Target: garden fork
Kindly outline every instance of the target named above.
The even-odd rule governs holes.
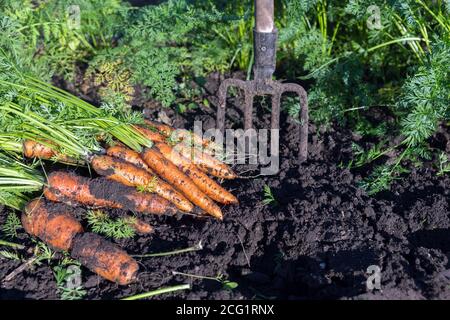
[[[254,46],[254,51],[253,80],[247,81],[232,78],[226,79],[221,83],[218,93],[219,103],[216,124],[221,133],[224,134],[226,103],[227,92],[229,87],[236,87],[243,90],[245,102],[244,109],[244,130],[251,129],[253,125],[253,101],[255,96],[262,95],[272,95],[271,129],[279,129],[280,119],[280,104],[282,94],[286,92],[291,92],[295,93],[299,96],[301,108],[300,117],[300,121],[298,128],[300,136],[299,153],[299,163],[304,162],[307,158],[308,122],[308,114],[307,93],[303,87],[294,83],[282,83],[271,79],[276,67],[276,45],[278,32],[274,25],[274,0],[255,0],[255,11]]]

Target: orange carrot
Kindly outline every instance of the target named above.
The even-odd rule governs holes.
[[[187,197],[190,201],[204,210],[209,214],[219,219],[223,218],[221,210],[216,204],[197,187],[193,181],[189,178],[172,163],[168,160],[158,151],[154,148],[147,148],[142,155],[143,159],[149,167]]]
[[[185,129],[177,129],[168,125],[158,122],[150,120],[145,120],[145,123],[152,128],[156,129],[160,133],[167,138],[173,141],[178,141],[182,142],[188,146],[201,147],[203,152],[207,153],[211,155],[215,152],[222,152],[222,148],[217,144],[211,140],[205,139],[198,135]]]
[[[147,171],[150,173],[154,173],[153,172],[146,164],[141,158],[139,153],[133,150],[121,145],[114,145],[116,146],[112,146],[107,149],[107,155],[113,157],[126,161],[133,164],[138,167]]]
[[[61,202],[73,205],[82,205],[99,208],[103,207],[124,209],[142,213],[153,214],[173,214],[178,212],[177,208],[168,201],[156,195],[139,192],[133,188],[125,186],[119,183],[102,178],[91,179],[75,175],[75,174],[60,171],[51,173],[48,177],[48,185],[44,189],[44,196],[51,201]]]
[[[201,171],[188,159],[183,156],[168,145],[163,143],[155,143],[155,146],[163,156],[174,164],[192,180],[197,186],[203,192],[212,199],[223,204],[233,204],[238,203],[237,198],[227,191]]]
[[[179,209],[188,212],[192,211],[193,205],[183,196],[166,183],[158,178],[156,175],[150,173],[144,169],[139,168],[131,163],[124,161],[120,159],[108,156],[94,156],[91,161],[91,165],[97,173],[106,177],[109,179],[116,181],[128,186],[132,186],[142,188],[142,191],[153,192],[175,204]]]
[[[53,160],[69,164],[76,164],[81,162],[70,157],[63,155],[59,153],[55,150],[47,145],[47,144],[51,145],[51,141],[46,144],[39,143],[31,140],[25,140],[23,143],[23,152],[25,157],[30,158],[37,158],[45,160]]]
[[[134,128],[143,135],[145,136],[153,142],[164,142],[168,139],[162,135],[155,130],[153,130],[146,128],[143,126],[136,125]]]
[[[24,229],[28,233],[39,238],[56,250],[68,251],[72,246],[73,239],[78,234],[83,232],[83,229],[81,225],[70,213],[67,208],[57,207],[48,203],[43,199],[35,199],[27,204],[21,218]]]
[[[127,223],[138,233],[143,234],[148,234],[153,233],[154,230],[152,226],[144,221],[134,217],[130,217],[127,219]]]
[[[74,259],[78,260],[81,264],[104,278],[122,285],[126,285],[134,281],[135,281],[139,267],[136,261],[116,245],[104,239],[97,234],[89,233],[85,233],[75,238],[72,249],[71,255]]]
[[[201,170],[206,173],[210,174],[216,177],[226,179],[233,179],[237,177],[237,176],[229,166],[214,157],[195,148],[189,147],[185,145],[181,144],[177,144],[174,149],[186,158],[187,158],[197,166]]]
[[[22,223],[26,232],[39,238],[54,249],[71,252],[72,257],[88,268],[106,279],[125,285],[135,280],[138,269],[138,263],[121,249],[97,235],[89,233],[83,233],[83,229],[80,223],[70,214],[69,209],[59,205],[51,204],[42,199],[35,199],[26,205],[25,211],[22,215]]]

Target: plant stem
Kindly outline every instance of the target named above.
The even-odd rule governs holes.
[[[167,252],[152,253],[140,255],[133,255],[133,257],[141,258],[156,257],[166,256],[180,254],[189,252],[198,251],[204,249],[200,241],[199,243],[194,246],[187,248],[175,250]]]
[[[122,300],[135,300],[142,299],[150,297],[161,294],[178,291],[183,290],[191,289],[190,285],[188,284],[181,284],[183,285],[179,285],[171,287],[162,288],[152,291],[132,296],[121,299]]]
[[[367,48],[367,52],[375,51],[376,50],[383,47],[393,44],[406,41],[421,41],[425,40],[423,38],[415,37],[405,37],[407,38],[402,38],[389,41],[375,46],[368,49]]]
[[[202,279],[211,280],[221,282],[217,277],[202,276],[200,275],[190,274],[176,271],[172,271],[172,274],[175,275],[180,275],[189,277],[193,278]]]
[[[7,246],[18,249],[24,249],[24,246],[19,244],[14,243],[2,240],[0,240],[0,246]]]

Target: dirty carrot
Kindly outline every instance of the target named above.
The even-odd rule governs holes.
[[[73,205],[82,205],[99,208],[103,207],[112,208],[117,208],[141,213],[154,214],[173,214],[178,212],[177,208],[168,201],[155,194],[139,192],[133,188],[125,186],[119,183],[102,178],[91,179],[79,176],[68,172],[61,171],[51,173],[48,177],[48,185],[44,189],[44,196],[51,201],[61,202]]]
[[[159,151],[154,148],[148,148],[143,151],[142,157],[149,167],[187,197],[190,201],[202,209],[209,214],[219,219],[223,218],[221,210],[215,203],[198,188],[190,178],[189,178],[172,163],[163,156]]]
[[[178,129],[168,125],[158,122],[146,119],[145,122],[150,127],[155,129],[164,136],[172,141],[180,141],[188,145],[193,146],[197,148],[201,147],[203,151],[211,155],[215,152],[222,152],[222,147],[221,147],[210,139],[205,139],[198,135],[185,129]]]
[[[168,138],[174,139],[178,139],[187,141],[190,145],[195,145],[200,146],[207,147],[214,143],[212,140],[204,139],[198,135],[185,129],[178,129],[162,123],[145,119],[145,123],[151,127],[156,129],[163,135]]]
[[[212,175],[219,178],[228,179],[235,179],[237,176],[229,166],[216,158],[210,155],[195,148],[190,147],[182,144],[178,144],[173,148],[177,151],[182,155],[192,161],[198,168],[204,172]]]
[[[126,285],[136,280],[137,273],[139,268],[137,262],[124,251],[117,246],[96,234],[90,233],[84,233],[75,238],[72,249],[71,255],[74,259],[78,260],[81,264],[104,278],[122,285]]]
[[[193,209],[193,205],[185,197],[175,190],[169,185],[160,179],[155,175],[144,169],[139,168],[133,164],[114,157],[106,156],[94,156],[91,161],[91,165],[97,173],[113,180],[128,186],[138,187],[143,191],[155,193],[176,205],[179,209],[190,213]]]
[[[51,143],[49,141],[45,144],[30,140],[25,140],[23,143],[23,153],[25,157],[30,158],[37,158],[45,160],[53,160],[63,162],[69,164],[76,164],[81,162],[77,160],[59,153],[54,148],[50,147]]]
[[[153,142],[165,142],[167,139],[168,138],[164,136],[159,133],[155,130],[153,130],[146,128],[142,126],[137,125],[133,127],[140,133]]]
[[[127,217],[127,222],[137,233],[142,234],[148,234],[153,233],[154,230],[152,226],[144,221],[134,217],[129,217],[128,219]]]
[[[238,203],[237,198],[218,184],[195,166],[191,161],[183,156],[167,144],[161,143],[155,143],[155,146],[163,156],[174,164],[192,180],[197,186],[203,192],[212,199],[223,204],[233,204]]]
[[[22,224],[26,232],[39,238],[56,250],[68,251],[72,246],[73,239],[78,234],[83,232],[83,229],[81,225],[70,213],[67,208],[65,209],[57,205],[47,202],[43,199],[35,199],[27,204],[21,218]]]
[[[128,284],[135,280],[138,269],[138,263],[124,251],[115,245],[95,234],[89,233],[83,233],[83,229],[81,225],[70,213],[69,209],[61,205],[57,205],[47,202],[43,199],[35,199],[27,204],[21,218],[23,226],[26,232],[41,239],[43,242],[58,250],[71,252],[71,256],[78,261],[84,266],[106,279],[122,285]]]
[[[153,173],[153,172],[141,158],[139,153],[133,150],[121,145],[110,146],[106,151],[108,156],[114,157],[128,162],[134,164],[134,165],[151,173]]]

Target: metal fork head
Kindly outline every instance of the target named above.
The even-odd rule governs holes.
[[[217,113],[216,127],[224,134],[226,107],[226,98],[229,87],[236,87],[240,89],[244,92],[244,130],[253,128],[253,101],[255,96],[263,96],[268,95],[272,96],[271,129],[280,129],[280,111],[281,97],[283,93],[290,92],[296,93],[300,99],[300,111],[298,127],[300,137],[299,146],[299,163],[306,161],[307,157],[308,123],[308,110],[307,93],[303,87],[294,83],[283,83],[269,79],[259,79],[248,81],[230,78],[223,81],[220,86],[218,91],[219,105]]]

